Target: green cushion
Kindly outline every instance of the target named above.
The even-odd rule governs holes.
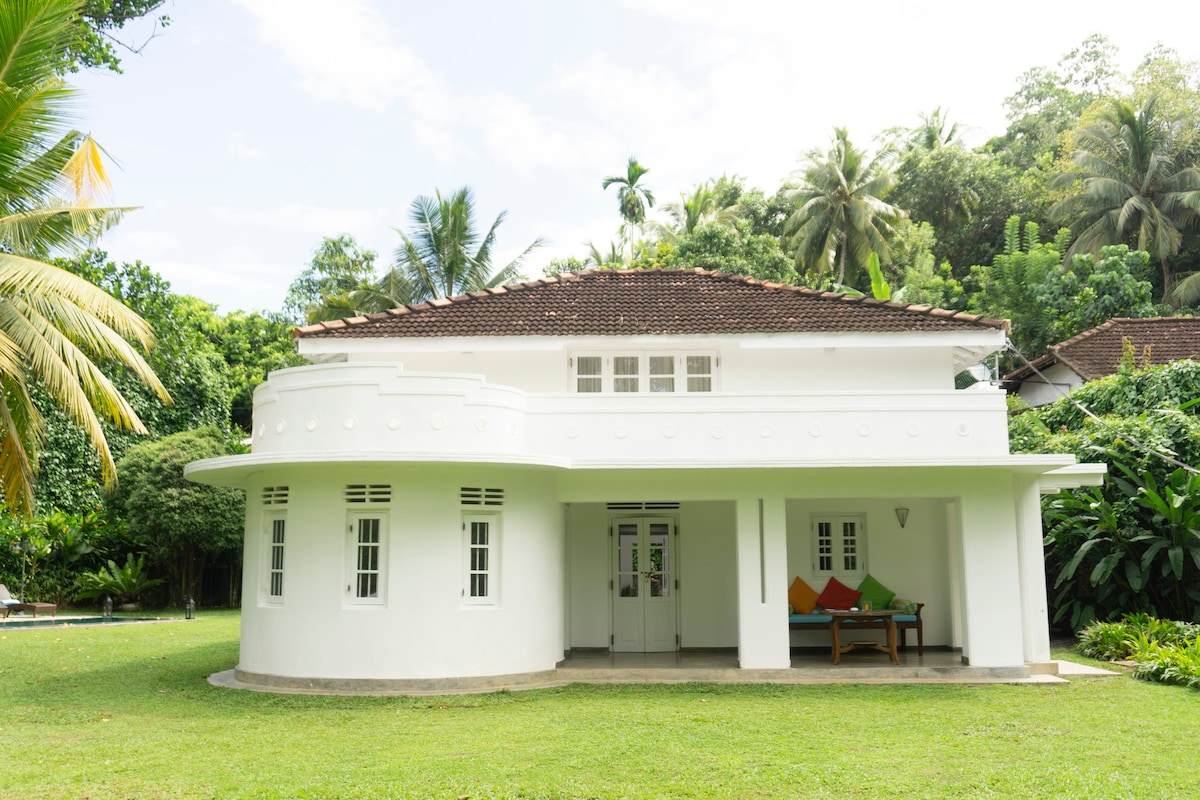
[[[877,581],[872,575],[868,574],[857,587],[858,591],[862,593],[859,603],[870,602],[872,609],[887,609],[890,603],[895,596],[894,592]]]

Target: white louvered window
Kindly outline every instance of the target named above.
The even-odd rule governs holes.
[[[464,605],[493,605],[496,601],[499,534],[499,514],[464,514],[462,524],[464,555],[464,586],[462,592]]]
[[[862,514],[850,515],[826,515],[814,516],[812,522],[813,574],[823,576],[858,576],[866,574],[865,543],[865,518]]]
[[[653,394],[706,393],[714,391],[718,359],[714,353],[690,353],[637,352],[606,354],[578,354],[571,358],[574,391],[578,393],[649,393]]]
[[[381,605],[385,602],[386,526],[386,516],[376,513],[351,513],[347,527],[347,542],[348,572],[346,590],[349,603],[361,605]]]
[[[266,516],[266,562],[267,566],[266,575],[267,580],[266,591],[266,599],[268,603],[275,604],[282,603],[284,588],[284,566],[286,531],[286,519],[282,513],[275,513]]]

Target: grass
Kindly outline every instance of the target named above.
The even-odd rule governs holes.
[[[416,699],[271,695],[212,688],[204,676],[236,664],[239,619],[236,613],[206,613],[193,622],[0,632],[0,736],[7,745],[0,761],[0,798],[348,798],[835,797],[839,798],[1046,797],[1162,798],[1200,796],[1200,773],[1195,768],[1195,742],[1200,740],[1200,702],[1195,691],[1119,678],[1074,679],[1070,684],[1003,686],[575,686],[554,690]]]

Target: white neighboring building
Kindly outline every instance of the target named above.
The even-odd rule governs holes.
[[[253,453],[192,463],[189,478],[248,491],[239,680],[261,685],[391,687],[550,671],[573,648],[668,652],[680,648],[736,648],[742,668],[788,668],[792,644],[826,644],[828,636],[787,630],[787,588],[795,575],[820,589],[829,575],[853,586],[868,572],[903,596],[924,602],[925,645],[957,647],[970,666],[1018,667],[1050,660],[1038,493],[1100,481],[1103,465],[1077,465],[1070,455],[1010,455],[1003,391],[954,391],[954,374],[1004,345],[1006,323],[975,316],[814,291],[708,272],[649,270],[570,274],[298,330],[299,349],[314,365],[275,372],[255,393]],[[817,528],[834,532],[817,557]]]

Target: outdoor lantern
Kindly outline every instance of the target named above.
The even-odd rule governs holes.
[[[113,612],[113,602],[111,596],[106,594],[102,606],[102,612],[104,620],[111,620]]]
[[[195,618],[195,602],[193,598],[189,596],[185,608],[185,617],[187,620],[191,620]]]
[[[896,516],[902,529],[905,527],[909,512],[909,508],[897,507],[895,511]]]

